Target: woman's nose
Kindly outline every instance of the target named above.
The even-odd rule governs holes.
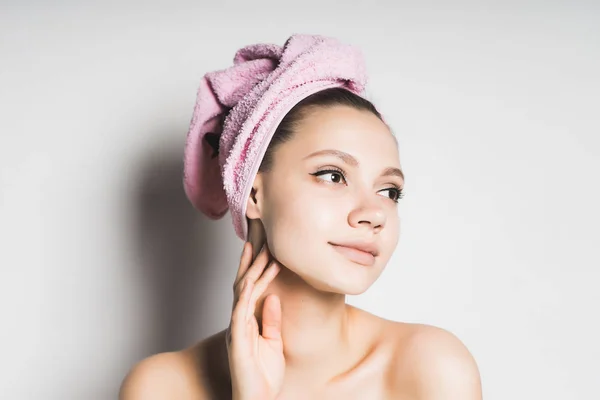
[[[357,228],[367,226],[378,232],[385,226],[386,218],[383,208],[376,200],[368,200],[363,196],[363,201],[355,208],[350,213],[348,217],[350,225]]]

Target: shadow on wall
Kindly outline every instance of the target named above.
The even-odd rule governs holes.
[[[134,207],[136,214],[134,221],[135,242],[138,257],[139,281],[144,293],[144,310],[153,319],[149,331],[135,333],[145,345],[143,349],[144,357],[161,352],[179,350],[189,346],[222,328],[211,323],[211,315],[216,311],[210,308],[216,302],[210,288],[218,284],[215,268],[222,245],[216,223],[194,209],[185,194],[182,181],[183,161],[183,146],[169,149],[161,148],[148,154],[142,162],[141,175],[136,181],[139,185],[135,192]]]

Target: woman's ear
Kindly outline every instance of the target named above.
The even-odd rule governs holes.
[[[263,195],[263,180],[261,174],[257,174],[253,183],[252,189],[250,194],[247,200],[246,217],[250,219],[260,219],[262,216],[261,209],[262,211]]]

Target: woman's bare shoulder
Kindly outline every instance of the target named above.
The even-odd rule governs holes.
[[[359,317],[355,319],[362,329],[374,332],[377,345],[385,356],[384,360],[387,390],[393,398],[415,398],[419,399],[458,398],[466,400],[481,400],[481,383],[478,367],[471,353],[458,337],[449,331],[432,325],[388,320],[353,307],[353,312]]]
[[[451,332],[435,326],[424,324],[396,322],[389,321],[388,326],[390,337],[395,337],[394,354],[390,362],[393,391],[401,391],[405,394],[408,387],[413,396],[420,398],[458,398],[466,400],[481,400],[481,383],[478,367],[471,353],[459,338]]]
[[[220,332],[184,350],[162,353],[151,356],[142,360],[133,366],[122,382],[119,394],[119,400],[136,400],[140,399],[149,400],[180,399],[201,400],[217,398],[226,398],[226,392],[230,390],[226,352],[224,345],[224,333]],[[225,350],[224,360],[222,350]]]

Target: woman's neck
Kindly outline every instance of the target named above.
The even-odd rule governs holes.
[[[282,310],[282,335],[286,365],[286,375],[301,378],[322,378],[326,380],[346,371],[354,358],[356,347],[351,345],[354,341],[352,335],[353,318],[352,309],[345,302],[345,295],[320,292],[308,285],[297,275],[284,266],[261,298],[257,306],[256,316],[260,327],[262,306],[265,297],[270,294],[276,294],[280,298]]]

